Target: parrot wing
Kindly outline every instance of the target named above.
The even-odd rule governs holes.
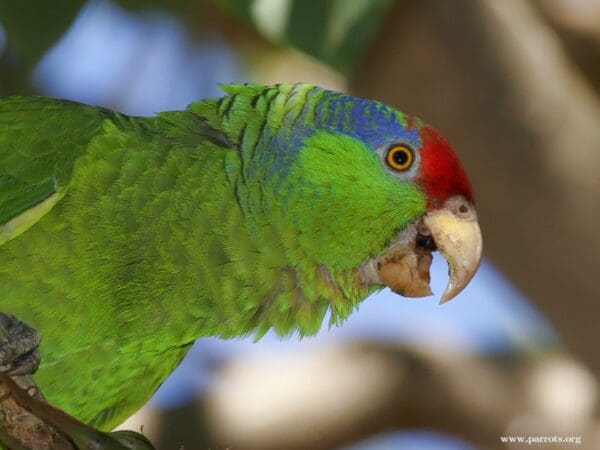
[[[104,119],[116,117],[114,112],[73,102],[39,97],[11,97],[0,100],[0,246],[25,231],[43,217],[64,195],[69,184],[74,163],[77,158],[84,153],[91,138],[101,130]]]

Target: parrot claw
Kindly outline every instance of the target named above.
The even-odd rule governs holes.
[[[131,431],[101,432],[58,409],[42,400],[31,395],[30,389],[24,390],[11,378],[4,374],[0,374],[0,388],[4,393],[0,404],[3,408],[9,397],[22,411],[17,413],[20,420],[4,417],[0,432],[0,444],[10,444],[10,448],[54,448],[80,450],[88,449],[103,450],[155,450],[149,440],[142,435]],[[20,422],[28,426],[32,426],[23,420],[23,416],[29,414],[40,424],[35,427],[35,437],[32,432],[26,433],[18,427]],[[58,439],[51,434],[47,435],[40,433],[40,428],[50,426],[53,432],[65,437],[66,441]],[[8,410],[10,415],[15,414],[14,406]],[[28,446],[33,443],[33,447]]]
[[[38,440],[42,438],[39,430],[48,425],[53,433],[63,436],[67,441],[67,447],[61,445],[56,448],[109,450],[154,450],[153,446],[143,435],[130,431],[121,431],[105,433],[83,423],[59,409],[45,402],[41,393],[29,375],[35,373],[41,359],[39,350],[40,336],[37,331],[12,315],[0,313],[0,394],[0,449],[4,443],[11,448],[31,448],[26,442],[31,443],[34,433]],[[53,434],[43,436],[55,442]],[[55,448],[44,445],[40,447],[36,445],[32,448]],[[33,417],[28,421],[22,418],[29,415]],[[31,430],[27,426],[34,426]]]
[[[40,363],[40,355],[38,349],[40,341],[40,336],[38,332],[30,326],[11,315],[0,313],[0,324],[6,331],[8,336],[3,338],[0,335],[0,371],[12,376],[31,374],[35,373]]]

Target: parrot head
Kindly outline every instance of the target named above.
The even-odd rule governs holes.
[[[482,240],[470,184],[456,153],[440,133],[420,120],[403,114],[381,103],[305,85],[294,85],[280,103],[281,121],[268,123],[266,127],[277,127],[277,133],[264,148],[262,158],[252,158],[260,161],[263,179],[269,182],[279,216],[278,221],[286,231],[282,240],[296,261],[311,260],[327,269],[333,279],[337,273],[352,271],[359,283],[370,286],[387,286],[403,296],[416,297],[431,295],[429,270],[433,251],[440,251],[449,265],[449,281],[440,301],[445,302],[456,296],[469,282],[479,266],[482,249]]]
[[[432,260],[431,252],[437,250],[446,258],[449,268],[449,282],[441,298],[442,303],[453,298],[466,287],[479,267],[482,250],[482,238],[477,218],[471,186],[456,154],[443,136],[435,129],[412,118],[408,118],[408,123],[418,123],[420,145],[413,147],[400,141],[389,145],[384,151],[386,168],[391,172],[409,171],[408,165],[417,165],[404,182],[413,183],[425,198],[426,212],[400,232],[385,250],[375,258],[371,258],[364,267],[364,275],[369,281],[382,283],[404,296],[417,297],[431,295],[429,269]]]

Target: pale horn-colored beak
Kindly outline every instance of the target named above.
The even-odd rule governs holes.
[[[422,223],[431,235],[439,252],[446,258],[449,268],[449,281],[439,303],[444,303],[450,300],[463,290],[472,278],[479,267],[482,253],[482,235],[478,224],[476,212],[474,206],[462,196],[455,196],[447,200],[442,208],[427,213],[423,218]]]

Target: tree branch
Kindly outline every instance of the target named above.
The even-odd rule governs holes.
[[[154,450],[153,446],[143,435],[129,431],[121,431],[110,433],[103,433],[81,422],[62,411],[46,403],[41,392],[30,375],[11,377],[4,373],[0,373],[0,443],[7,445],[10,450],[77,450],[81,449],[108,450]],[[0,322],[0,340],[9,338],[8,332]]]

